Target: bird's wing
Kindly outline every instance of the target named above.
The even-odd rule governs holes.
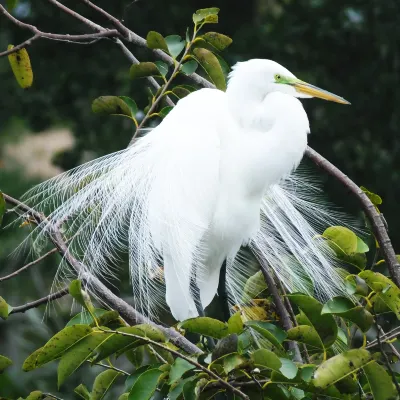
[[[128,255],[136,306],[151,315],[164,300],[157,277],[163,264],[168,285],[167,300],[175,317],[187,316],[188,303],[194,311],[189,288],[191,265],[199,259],[199,242],[210,222],[217,193],[219,166],[219,138],[218,123],[223,118],[219,111],[225,100],[225,94],[217,90],[203,89],[189,95],[180,101],[159,126],[127,149],[92,161],[47,181],[36,187],[24,196],[25,201],[33,207],[49,216],[49,221],[63,221],[63,233],[69,240],[69,251],[83,263],[82,273],[105,279],[115,277],[117,271],[113,267],[122,263]],[[34,240],[39,249],[48,229],[43,225]],[[61,265],[57,277],[62,280],[68,269]]]

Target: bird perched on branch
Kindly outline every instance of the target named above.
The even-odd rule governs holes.
[[[315,190],[307,178],[293,173],[303,157],[310,131],[308,118],[299,98],[317,97],[343,104],[350,104],[343,98],[302,81],[275,61],[255,59],[236,64],[230,75],[226,93],[216,89],[201,89],[183,98],[158,126],[125,150],[94,160],[41,184],[30,191],[25,197],[30,205],[49,214],[49,221],[62,221],[64,235],[70,238],[69,249],[83,264],[84,272],[107,280],[118,274],[116,266],[124,253],[128,253],[131,278],[137,307],[151,316],[163,301],[153,276],[163,265],[166,290],[165,299],[174,317],[179,320],[197,316],[213,299],[217,291],[221,266],[226,260],[227,288],[233,302],[239,303],[246,273],[246,259],[240,256],[240,247],[247,244],[262,264],[271,266],[288,289],[312,293],[325,298],[342,293],[343,285],[335,272],[333,256],[328,248],[315,238],[317,225],[330,219],[329,211],[315,199]],[[57,277],[62,278],[67,269],[61,267]]]

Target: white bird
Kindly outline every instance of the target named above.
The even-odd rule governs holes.
[[[344,286],[335,271],[333,255],[320,240],[315,239],[317,226],[322,222],[330,221],[331,215],[324,205],[318,202],[313,185],[301,176],[292,173],[299,164],[306,149],[310,123],[299,98],[317,97],[345,104],[350,104],[340,97],[297,79],[292,73],[274,61],[255,59],[236,64],[231,72],[226,92],[215,89],[201,89],[183,98],[158,126],[125,150],[97,159],[54,178],[32,189],[25,197],[32,206],[48,214],[51,221],[63,221],[64,236],[70,237],[69,250],[84,263],[85,271],[104,279],[117,276],[116,266],[124,253],[129,254],[130,271],[137,307],[152,316],[162,302],[154,276],[163,265],[166,289],[165,299],[174,317],[180,321],[198,315],[191,288],[191,278],[197,286],[203,310],[209,305],[217,291],[221,265],[227,259],[227,285],[233,302],[240,302],[247,262],[238,253],[242,245],[249,245],[261,262],[271,266],[289,290],[308,292],[327,298],[342,292]],[[60,268],[58,275],[59,280],[66,275],[66,268]]]

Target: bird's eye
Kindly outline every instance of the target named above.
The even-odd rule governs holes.
[[[279,82],[281,79],[282,78],[280,74],[275,74],[275,76],[274,76],[276,81]]]

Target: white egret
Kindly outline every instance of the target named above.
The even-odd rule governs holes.
[[[238,300],[247,261],[237,256],[242,245],[249,245],[261,262],[271,265],[289,290],[310,291],[310,279],[315,290],[321,297],[329,297],[342,292],[342,283],[335,273],[333,257],[327,248],[315,239],[315,224],[329,220],[330,216],[325,207],[314,199],[313,187],[302,177],[291,173],[299,165],[307,145],[307,136],[310,131],[308,118],[299,98],[316,97],[348,105],[347,100],[298,79],[284,67],[271,60],[254,59],[236,64],[230,75],[226,93],[216,89],[201,89],[183,98],[158,126],[125,150],[97,159],[45,182],[30,191],[25,197],[31,206],[48,213],[51,221],[63,221],[64,235],[72,238],[69,243],[70,251],[82,261],[86,272],[104,279],[116,276],[115,267],[123,253],[128,253],[133,288],[138,307],[152,316],[160,302],[154,275],[163,265],[166,288],[166,301],[175,319],[182,320],[199,315],[190,288],[191,279],[195,280],[203,309],[209,305],[217,291],[221,265],[227,259],[227,285],[234,302]],[[67,270],[63,267],[57,276],[61,278]]]

